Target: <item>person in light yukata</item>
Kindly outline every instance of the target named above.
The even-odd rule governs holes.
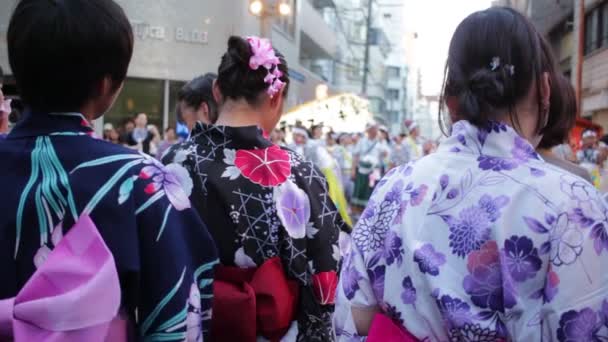
[[[91,218],[113,259],[120,291],[120,317],[130,321],[136,340],[201,341],[210,327],[213,269],[218,261],[213,239],[188,199],[192,189],[192,181],[184,167],[175,164],[164,166],[150,157],[121,146],[92,137],[93,131],[88,122],[97,119],[110,108],[122,87],[133,51],[133,36],[130,23],[122,9],[113,0],[73,0],[55,1],[21,0],[12,14],[7,36],[9,61],[21,96],[26,106],[23,116],[5,140],[0,141],[0,183],[4,198],[0,203],[0,300],[16,297],[16,304],[33,274],[46,265],[45,260],[54,256],[53,250],[69,237],[74,223],[84,217]],[[88,308],[87,313],[104,304],[106,297],[86,302],[79,297],[60,307],[48,307],[43,317],[13,317],[12,307],[0,306],[0,340],[4,340],[3,319],[13,320],[13,327],[23,319],[31,330],[38,320],[51,320],[75,335],[93,322],[74,314]],[[83,274],[62,277],[47,289],[70,288]],[[71,246],[76,253],[87,246]],[[44,289],[36,293],[44,298]],[[46,325],[35,327],[44,331]],[[97,285],[112,287],[110,283]],[[46,298],[51,302],[57,298]]]
[[[444,341],[599,341],[608,337],[608,271],[608,207],[592,185],[578,177],[542,161],[534,150],[544,133],[565,118],[564,108],[570,108],[561,92],[550,47],[524,15],[508,8],[495,7],[469,15],[457,28],[450,44],[443,98],[448,108],[451,122],[450,135],[435,153],[410,164],[393,169],[379,184],[353,232],[352,249],[345,258],[341,274],[335,319],[337,333],[343,341],[361,340],[366,336],[381,336],[394,328],[395,336],[410,336],[409,340]]]
[[[582,137],[581,149],[575,154],[579,165],[588,171],[591,175],[592,181],[595,186],[599,188],[601,187],[601,169],[606,159],[606,153],[600,147],[598,143],[597,133],[592,129],[587,129],[582,134],[581,139]]]
[[[422,146],[424,142],[422,140],[420,136],[420,128],[416,121],[407,119],[404,124],[408,134],[404,142],[406,144],[410,146],[411,160],[415,161],[423,156],[424,156],[423,150]]]
[[[352,157],[351,148],[352,142],[351,135],[347,133],[341,133],[338,138],[337,144],[334,149],[333,156],[338,164],[341,172],[340,176],[341,176],[343,186],[345,191],[345,195],[347,199],[350,199],[352,195],[354,184],[353,180],[351,179],[352,171],[353,158]]]
[[[194,189],[191,198],[196,209],[206,218],[219,250],[221,266],[217,270],[212,337],[219,341],[255,340],[258,335],[272,340],[325,341],[333,340],[332,318],[340,252],[339,239],[341,230],[349,231],[331,200],[323,173],[299,154],[271,143],[266,132],[271,132],[279,121],[289,86],[288,66],[283,56],[276,52],[268,39],[231,37],[228,42],[228,49],[222,58],[213,92],[220,106],[218,121],[213,125],[197,123],[189,139],[180,150],[165,156],[164,162],[181,162],[194,179]],[[260,292],[275,298],[277,305],[265,309],[266,302],[240,299],[242,305],[230,305],[238,298],[251,298]],[[236,291],[227,274],[243,280],[252,291],[245,293]],[[263,317],[256,317],[255,311],[268,313]],[[267,277],[270,271],[276,276]]]
[[[343,184],[340,175],[340,167],[333,155],[329,153],[328,146],[319,144],[320,140],[312,141],[304,129],[295,127],[292,131],[294,139],[294,143],[291,149],[302,156],[307,160],[312,162],[314,166],[321,170],[327,182],[330,198],[336,206],[345,223],[351,226],[352,222],[349,213],[348,203],[346,198]]]
[[[370,197],[380,177],[380,173],[382,162],[390,151],[385,141],[381,140],[379,136],[378,123],[371,123],[366,126],[366,135],[359,140],[354,149],[353,154],[353,161],[352,178],[354,181],[354,190],[351,202],[353,206],[353,212],[360,214],[367,204]]]

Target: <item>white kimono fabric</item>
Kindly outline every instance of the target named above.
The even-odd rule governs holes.
[[[377,306],[419,339],[429,341],[608,341],[608,208],[592,184],[542,161],[531,145],[508,126],[494,122],[488,129],[479,129],[464,120],[454,124],[452,135],[442,145],[437,153],[393,170],[380,182],[354,231],[352,249],[345,259],[339,287],[335,323],[338,336],[341,341],[359,340],[351,315],[351,307]]]

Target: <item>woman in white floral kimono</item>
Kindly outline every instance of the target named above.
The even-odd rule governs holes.
[[[453,123],[450,135],[436,153],[391,171],[379,184],[353,233],[352,249],[345,260],[341,275],[335,321],[341,341],[356,340],[368,335],[370,339],[388,333],[375,329],[389,318],[399,333],[427,341],[599,341],[608,339],[608,209],[593,186],[579,178],[544,162],[534,151],[544,131],[557,125],[564,115],[559,82],[548,45],[525,17],[508,8],[492,8],[471,15],[458,26],[450,46],[444,97]]]

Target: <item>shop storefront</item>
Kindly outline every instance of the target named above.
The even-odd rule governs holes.
[[[175,126],[176,120],[176,115],[175,111],[178,93],[185,82],[181,81],[155,80],[135,78],[128,78],[125,83],[122,91],[116,100],[114,105],[111,109],[104,117],[104,122],[109,122],[118,127],[123,124],[126,119],[132,118],[139,113],[147,113],[149,124],[153,124],[160,128],[165,128],[169,126]]]

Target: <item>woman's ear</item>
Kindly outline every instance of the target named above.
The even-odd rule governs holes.
[[[270,106],[274,108],[275,106],[276,108],[277,104],[283,104],[283,100],[285,97],[283,96],[285,89],[285,87],[282,87],[274,96],[270,98]]]
[[[270,99],[270,107],[274,109],[278,107],[282,112],[282,108],[284,100],[284,91],[285,87],[283,87],[275,94]]]
[[[206,102],[202,102],[198,109],[196,113],[197,117],[197,120],[209,125],[213,123],[210,117],[209,112],[209,108]]]
[[[549,108],[551,93],[551,81],[550,76],[548,72],[543,72],[541,77],[540,88],[540,96],[542,105],[546,108],[543,109],[548,110]]]
[[[448,109],[449,114],[451,118],[455,118],[457,116],[458,112],[458,101],[457,97],[453,96],[447,96],[445,102]]]

